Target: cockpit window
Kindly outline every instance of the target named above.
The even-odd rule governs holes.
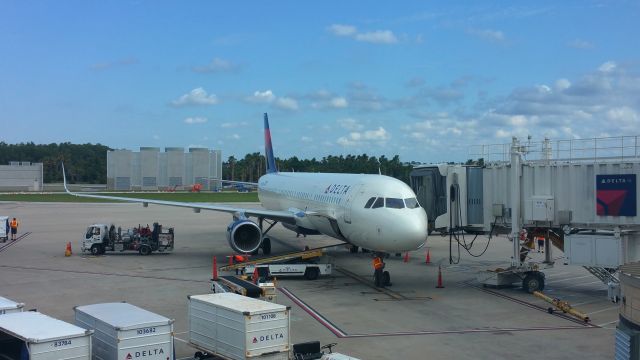
[[[381,198],[377,198],[372,207],[373,208],[380,208],[384,207],[384,198],[380,197]]]
[[[419,208],[420,206],[416,198],[406,198],[408,199],[404,199],[407,208],[413,209],[415,208]]]
[[[370,208],[372,204],[373,204],[376,199],[377,198],[373,197],[369,199],[365,205],[365,208]]]
[[[404,208],[405,205],[403,199],[393,198],[386,198],[386,207],[389,208],[401,209]]]

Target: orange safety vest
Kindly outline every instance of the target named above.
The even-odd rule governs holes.
[[[379,257],[375,257],[373,260],[373,266],[375,270],[379,270],[383,268],[384,264],[381,258]]]
[[[10,223],[10,227],[12,228],[16,228],[18,227],[18,223],[17,220],[12,220]]]

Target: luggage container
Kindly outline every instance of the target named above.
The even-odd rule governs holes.
[[[241,360],[247,359],[272,360],[289,358],[290,342],[290,320],[289,316],[290,308],[285,306],[230,293],[195,295],[188,297],[188,331],[190,344],[204,352],[228,359]],[[203,354],[197,352],[195,358],[201,358]]]
[[[87,330],[37,312],[18,312],[0,316],[0,359],[19,360],[53,360],[64,359],[91,360],[91,330]]]
[[[104,303],[74,307],[76,325],[95,331],[93,340],[94,344],[93,353],[94,359],[109,360],[141,359],[148,360],[168,360],[174,358],[173,335],[173,320],[167,318],[127,303]]]
[[[22,303],[18,303],[8,299],[0,296],[0,315],[18,312],[22,312],[23,310],[24,304]]]

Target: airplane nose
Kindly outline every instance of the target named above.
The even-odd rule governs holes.
[[[404,217],[400,224],[402,237],[397,239],[407,250],[414,250],[419,248],[424,244],[427,239],[428,223],[426,215],[424,212],[417,212],[408,216]]]

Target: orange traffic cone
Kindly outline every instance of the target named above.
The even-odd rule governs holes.
[[[213,281],[217,281],[218,279],[217,259],[214,255],[213,260],[212,278]]]
[[[430,254],[430,250],[428,247],[427,250],[425,262],[426,264],[430,264],[431,262]]]
[[[404,258],[404,260],[402,260],[406,263],[409,262],[409,252],[406,252]]]
[[[438,271],[438,277],[437,284],[436,288],[444,288],[442,280],[442,276],[441,267],[439,264]]]
[[[68,257],[72,255],[71,242],[68,242],[66,246],[65,253],[65,257]]]

